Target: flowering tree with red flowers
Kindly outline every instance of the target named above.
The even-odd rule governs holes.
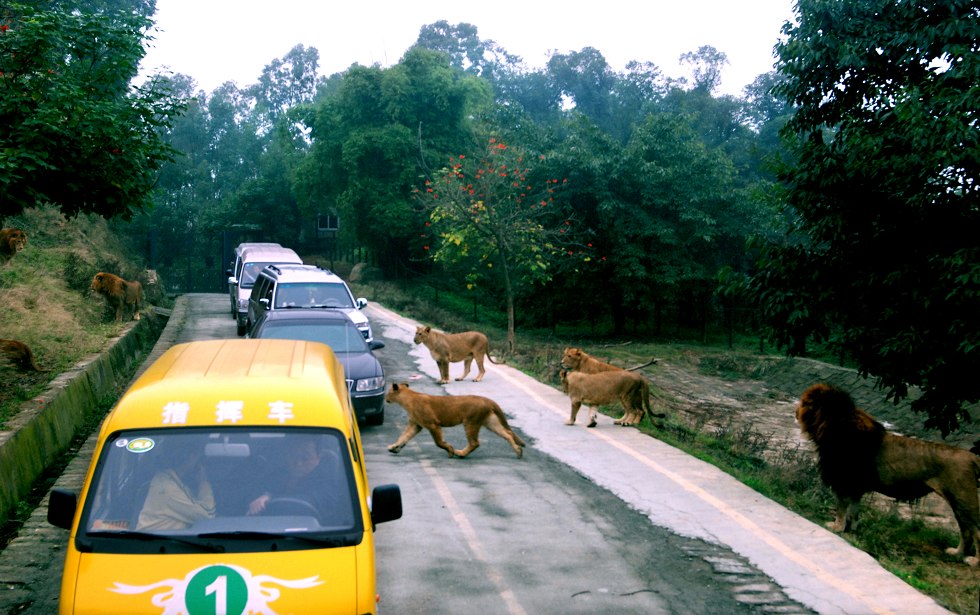
[[[566,181],[546,177],[539,188],[532,183],[533,170],[528,166],[524,153],[492,137],[483,155],[475,160],[462,155],[452,161],[433,178],[425,182],[425,188],[418,193],[428,212],[432,245],[424,247],[436,263],[455,265],[469,262],[471,269],[468,278],[471,282],[488,274],[499,279],[505,293],[508,322],[508,349],[513,352],[515,341],[515,296],[519,289],[529,284],[547,282],[554,273],[556,260],[571,251],[579,252],[572,231],[574,223],[556,197]]]

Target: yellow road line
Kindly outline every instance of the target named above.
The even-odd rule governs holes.
[[[496,587],[509,612],[513,615],[528,615],[517,600],[512,590],[508,587],[500,570],[491,564],[478,538],[477,534],[469,520],[459,506],[446,483],[438,473],[429,460],[423,459],[420,463],[434,485],[441,499],[459,528],[473,555],[486,568],[487,576]]]
[[[817,578],[866,604],[875,613],[882,615],[894,615],[894,612],[876,605],[874,599],[860,589],[831,573],[815,562],[801,554],[754,522],[709,492],[668,469],[624,443],[615,439],[602,430],[590,429],[585,432],[615,447],[648,467],[673,481],[677,485],[701,499],[767,544],[788,559],[814,574]],[[558,407],[519,380],[515,379],[505,370],[497,370],[497,373],[545,407],[560,416],[564,417],[568,409]]]

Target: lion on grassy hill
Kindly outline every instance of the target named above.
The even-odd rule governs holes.
[[[572,371],[562,374],[562,388],[568,394],[571,401],[571,414],[565,425],[574,425],[580,407],[584,404],[589,407],[589,428],[595,427],[597,423],[595,406],[610,404],[620,401],[624,408],[624,414],[620,419],[614,420],[614,424],[626,426],[639,424],[646,413],[654,414],[650,411],[649,396],[649,384],[645,377],[636,372],[618,369],[591,373]]]
[[[0,362],[5,362],[23,372],[35,371],[36,372],[41,372],[45,371],[38,366],[30,347],[20,341],[7,339],[0,339]]]
[[[459,381],[464,380],[470,372],[472,363],[475,359],[479,372],[474,379],[475,383],[481,381],[485,374],[484,357],[488,358],[492,364],[500,364],[489,355],[489,342],[486,335],[477,331],[470,331],[451,334],[436,330],[428,326],[417,326],[413,343],[426,345],[439,368],[440,378],[437,384],[445,384],[449,382],[449,363],[463,361],[465,366],[462,375],[455,380]]]
[[[822,478],[838,498],[836,520],[828,526],[837,532],[856,528],[860,500],[865,493],[873,491],[901,500],[913,500],[934,491],[944,498],[951,507],[960,529],[959,547],[947,549],[947,553],[962,559],[971,566],[980,564],[980,502],[976,493],[980,474],[980,457],[967,450],[945,444],[892,434],[870,415],[856,407],[849,394],[827,384],[816,384],[807,389],[801,397],[796,415],[801,430],[816,446]]]
[[[388,447],[389,452],[397,453],[424,428],[429,431],[436,445],[448,452],[449,457],[465,457],[480,446],[478,436],[481,428],[486,427],[507,441],[513,448],[518,458],[522,457],[525,442],[509,427],[506,417],[499,405],[489,398],[474,395],[454,396],[434,396],[410,390],[408,383],[393,383],[385,398],[386,402],[400,404],[408,413],[408,424],[396,442]],[[466,449],[456,450],[443,439],[442,428],[453,426],[463,424],[468,442]]]
[[[0,265],[6,265],[17,253],[25,248],[27,243],[27,233],[21,229],[15,228],[5,228],[0,231]]]
[[[94,276],[90,287],[91,291],[104,296],[109,306],[115,310],[115,322],[121,322],[124,308],[132,307],[134,320],[139,320],[142,298],[142,286],[139,281],[127,281],[116,275],[104,272],[99,272]]]

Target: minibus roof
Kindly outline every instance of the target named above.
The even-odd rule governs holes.
[[[173,346],[151,365],[129,388],[106,419],[107,433],[123,429],[161,427],[257,425],[334,427],[351,434],[353,418],[342,365],[328,346],[316,342],[270,339],[223,339],[191,342]]]

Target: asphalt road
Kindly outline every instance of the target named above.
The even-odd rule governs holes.
[[[475,612],[492,615],[678,613],[947,613],[932,600],[916,591],[837,536],[776,505],[721,472],[631,428],[618,427],[602,415],[596,429],[563,425],[568,413],[567,396],[507,366],[488,365],[485,381],[436,385],[437,369],[425,348],[411,344],[415,323],[374,304],[366,310],[386,348],[378,351],[390,381],[407,381],[423,392],[486,395],[501,404],[513,426],[529,444],[521,460],[504,441],[486,430],[481,435],[482,446],[467,459],[449,459],[424,431],[396,456],[386,450],[407,423],[401,407],[388,405],[385,424],[362,429],[371,484],[399,483],[405,507],[404,518],[377,527],[378,581],[382,612],[404,614]],[[65,531],[45,526],[40,509],[19,537],[0,556],[0,581],[4,570],[31,568],[14,601],[0,597],[3,613],[47,614],[55,611]],[[235,336],[225,294],[183,296],[156,350],[182,341]],[[87,464],[84,449],[59,485],[64,485]],[[446,430],[446,439],[460,448],[465,440],[461,426]],[[451,365],[451,377],[461,373],[461,364]]]

